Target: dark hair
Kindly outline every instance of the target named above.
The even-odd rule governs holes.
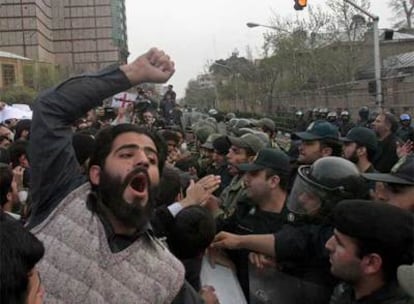
[[[381,256],[382,262],[382,270],[384,274],[384,278],[386,282],[389,282],[395,280],[398,266],[404,264],[412,264],[413,262],[412,244],[407,245],[405,244],[400,248],[389,248],[385,246],[380,242],[371,240],[363,239],[355,239],[358,247],[357,256],[361,258],[372,253],[375,253]]]
[[[335,156],[340,157],[342,156],[342,145],[338,140],[330,138],[326,138],[324,139],[320,139],[320,144],[321,148],[323,148],[327,147],[332,149],[332,153],[331,156]]]
[[[175,202],[176,197],[180,193],[181,189],[180,176],[177,169],[172,168],[167,166],[164,169],[162,173],[158,189],[156,200],[156,207],[163,205],[169,205]]]
[[[19,160],[19,158],[23,155],[25,155],[28,159],[28,155],[27,151],[28,147],[28,141],[23,140],[19,140],[14,142],[10,145],[9,149],[10,162],[12,163],[12,167],[15,168],[15,167],[20,165]]]
[[[210,244],[214,238],[216,231],[215,221],[210,212],[203,207],[199,206],[190,206],[180,211],[176,216],[174,225],[170,237],[167,241],[170,248],[173,254],[180,259],[187,259],[196,257],[203,253]]]
[[[392,133],[396,132],[399,126],[397,118],[391,113],[390,112],[380,113],[384,116],[384,120],[388,125],[389,123],[390,128]]]
[[[398,184],[392,183],[384,183],[385,187],[394,194],[402,194],[406,192],[407,190],[408,189],[414,187],[413,185]]]
[[[179,169],[184,172],[188,172],[188,170],[192,167],[194,167],[198,173],[199,171],[200,173],[200,168],[197,162],[194,158],[190,156],[191,157],[186,157],[179,160],[175,163],[175,167]]]
[[[282,173],[270,168],[266,168],[265,171],[265,175],[266,179],[276,175],[278,176],[280,180],[279,182],[279,186],[283,191],[287,191],[287,189],[290,179],[290,174],[288,173]]]
[[[357,148],[364,147],[366,148],[367,154],[367,158],[369,162],[372,162],[376,154],[376,151],[373,149],[369,148],[362,143],[360,143],[356,142],[356,144]]]
[[[29,278],[28,274],[43,257],[45,250],[43,244],[31,233],[27,230],[17,221],[0,211],[0,242],[1,246],[0,255],[0,303],[17,304],[22,304],[26,303],[28,288]]]
[[[98,132],[95,139],[95,146],[90,159],[89,168],[93,165],[97,165],[103,168],[106,159],[112,149],[112,145],[115,139],[120,135],[124,133],[131,132],[136,132],[134,133],[145,135],[152,139],[157,149],[158,153],[158,157],[159,161],[158,166],[161,174],[163,169],[166,157],[166,144],[160,136],[144,127],[137,126],[132,124],[118,124],[120,125],[106,127]]]
[[[10,138],[4,135],[0,135],[0,143],[4,141],[4,140],[8,140],[11,144],[12,140]]]
[[[18,121],[15,128],[15,140],[21,139],[20,138],[22,134],[25,130],[30,132],[31,126],[31,120],[29,119],[25,119]]]
[[[244,149],[246,153],[246,156],[250,157],[252,156],[256,156],[257,153],[252,149],[248,147],[240,147],[240,149]]]
[[[8,149],[4,148],[0,148],[0,163],[2,163],[9,164],[10,162],[10,155]],[[0,143],[2,140],[2,136],[0,136]],[[7,138],[6,136],[5,138]]]
[[[9,165],[2,163],[0,163],[0,206],[3,207],[7,202],[7,195],[10,191],[13,178],[13,173]]]
[[[180,140],[179,137],[179,136],[176,132],[176,131],[167,130],[163,130],[159,132],[159,133],[164,140],[167,141],[173,141],[178,144]]]

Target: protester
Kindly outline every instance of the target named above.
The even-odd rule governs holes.
[[[82,302],[131,303],[166,303],[174,301],[178,303],[200,303],[199,297],[184,280],[184,269],[181,263],[153,237],[148,225],[153,206],[153,190],[157,186],[166,156],[166,147],[158,136],[145,129],[133,125],[123,124],[106,128],[96,135],[96,145],[91,157],[88,174],[89,182],[78,172],[78,165],[72,145],[71,123],[110,96],[143,82],[163,82],[169,79],[174,71],[174,64],[165,53],[156,49],[152,49],[130,63],[117,68],[111,67],[95,74],[71,78],[54,88],[40,94],[35,103],[32,123],[31,144],[33,209],[29,227],[45,243],[46,251],[45,256],[39,266],[47,292],[45,297],[48,302],[62,301],[68,303]]]
[[[0,255],[0,303],[9,304],[15,303],[38,304],[43,303],[44,289],[40,276],[41,276],[36,266],[44,255],[45,249],[42,243],[31,233],[24,228],[19,222],[5,214],[0,209],[0,242],[1,246]]]
[[[378,150],[373,162],[375,169],[383,173],[388,173],[396,162],[398,161],[397,150],[397,139],[395,133],[398,127],[398,123],[396,119],[393,114],[386,112],[377,115],[372,125],[373,130],[376,132],[378,139]]]

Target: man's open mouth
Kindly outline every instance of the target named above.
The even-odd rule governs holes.
[[[142,172],[141,172],[136,175],[130,180],[129,185],[131,188],[137,192],[141,193],[147,190],[148,182],[148,180],[147,175]]]

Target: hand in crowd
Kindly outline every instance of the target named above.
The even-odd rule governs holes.
[[[125,74],[133,86],[134,85],[145,82],[165,83],[174,73],[175,71],[174,62],[170,60],[170,57],[161,50],[159,50],[156,48],[151,48],[148,52],[142,55],[130,63],[122,66],[120,68]]]
[[[215,293],[215,291],[214,287],[206,285],[207,286],[203,286],[200,291],[200,295],[206,304],[219,304],[219,301]]]
[[[240,248],[240,235],[230,233],[222,231],[217,234],[214,239],[211,245],[214,248],[238,249]]]
[[[407,140],[407,141],[403,143],[397,142],[397,150],[396,152],[398,157],[401,158],[406,156],[413,152],[414,148],[414,144],[411,140]]]
[[[207,200],[203,203],[203,206],[209,210],[212,214],[214,214],[219,210],[220,206],[220,199],[213,195],[210,195]]]
[[[211,193],[215,191],[219,186],[221,181],[220,176],[208,175],[201,179],[195,183],[192,179],[189,186],[186,192],[186,197],[180,202],[183,207],[187,207],[193,205],[201,205],[207,200]]]
[[[173,165],[178,161],[181,157],[180,151],[176,148],[173,149],[173,150],[168,153],[166,161],[170,164]]]
[[[266,255],[259,253],[254,252],[250,252],[249,255],[249,259],[250,263],[251,263],[257,267],[257,268],[262,269],[269,267],[276,268],[277,265],[274,259],[274,258],[266,256]]]
[[[211,247],[206,250],[205,254],[211,266],[211,267],[215,268],[215,264],[221,265],[230,269],[234,272],[236,272],[236,268],[234,264],[227,256],[224,252],[217,248],[211,248]]]
[[[127,108],[125,107],[119,107],[118,110],[117,116],[120,118],[122,118],[127,112]]]
[[[18,190],[23,188],[23,177],[25,169],[24,168],[20,166],[16,166],[13,170],[13,179],[16,184]]]

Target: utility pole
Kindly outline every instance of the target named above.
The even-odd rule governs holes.
[[[380,109],[382,109],[383,105],[382,85],[381,78],[381,70],[380,53],[379,30],[378,23],[379,25],[379,16],[373,15],[350,0],[343,0],[373,20],[373,29],[374,59],[375,77],[376,85],[376,101]]]

